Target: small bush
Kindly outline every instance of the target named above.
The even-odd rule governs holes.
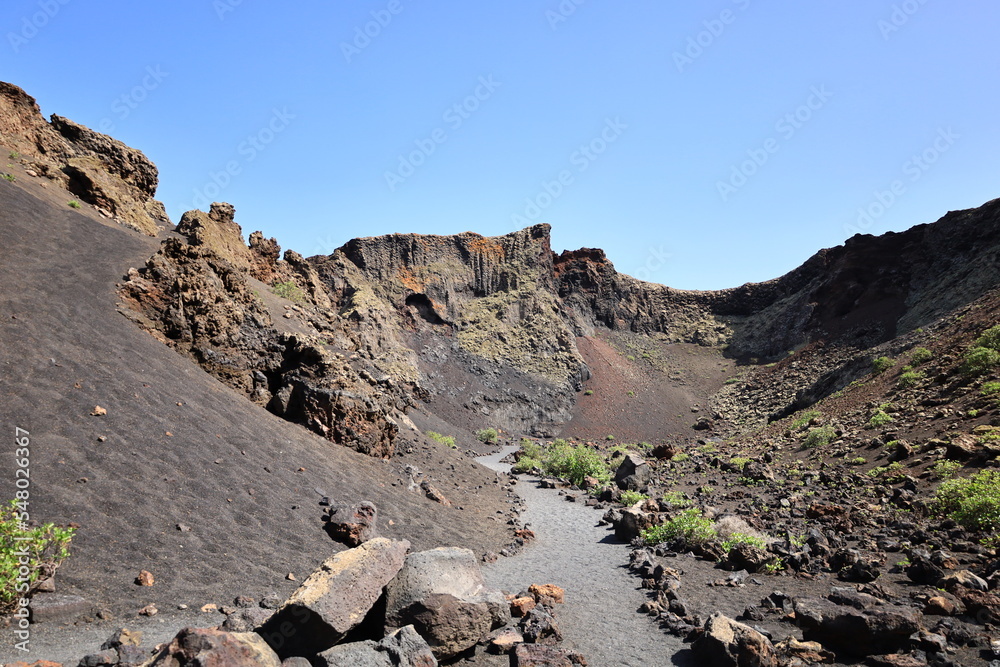
[[[516,473],[528,473],[536,469],[541,470],[543,465],[539,459],[522,455],[512,467],[512,471]]]
[[[671,460],[675,462],[683,462],[689,460],[690,456],[685,452],[679,452],[673,456]]]
[[[983,346],[976,346],[966,352],[963,357],[963,361],[959,368],[960,372],[967,376],[979,376],[988,373],[1000,364],[1000,352],[991,348]]]
[[[893,420],[892,416],[883,409],[879,407],[873,414],[867,423],[867,428],[878,428],[892,422]]]
[[[76,530],[72,528],[60,528],[51,523],[33,527],[24,526],[22,512],[17,500],[13,500],[4,507],[0,507],[0,615],[14,611],[20,598],[28,598],[41,577],[53,574],[58,566],[69,557],[69,546]],[[23,564],[29,569],[26,579],[21,579],[20,569]],[[28,556],[19,555],[26,551]]]
[[[5,173],[4,175],[3,173],[3,178],[9,182],[14,182],[17,180],[16,179],[15,175],[9,173]]]
[[[975,346],[979,347],[983,347],[997,351],[1000,351],[1000,325],[996,325],[983,332],[975,342]]]
[[[278,296],[300,304],[305,303],[306,299],[305,294],[293,280],[275,283],[272,288],[273,292]]]
[[[933,466],[932,470],[940,479],[950,479],[956,472],[962,468],[962,464],[960,462],[951,460],[940,460]]]
[[[922,347],[913,348],[910,358],[911,365],[920,365],[929,361],[933,358],[933,353],[928,348]]]
[[[68,206],[74,209],[80,209],[81,205],[78,201],[74,200],[70,200],[68,203]]]
[[[608,441],[614,441],[616,436],[608,434],[610,435],[605,436],[605,440]]]
[[[654,526],[643,530],[641,536],[644,542],[649,545],[678,541],[687,546],[703,544],[715,538],[717,534],[710,519],[704,516],[699,509],[690,509],[682,512],[662,525]]]
[[[587,390],[583,392],[585,396],[590,396],[594,394],[593,390],[587,389],[589,390]]]
[[[734,547],[739,544],[748,544],[763,549],[766,545],[765,539],[740,532],[735,532],[722,542],[721,547],[726,554]]]
[[[810,430],[803,441],[803,446],[807,448],[812,448],[826,445],[833,441],[836,437],[836,430],[831,426],[827,425],[816,428]]]
[[[850,460],[849,463],[853,465],[863,465],[868,462],[865,457],[860,456]]]
[[[429,431],[425,434],[433,440],[441,444],[443,444],[451,448],[455,448],[456,446],[454,436],[444,436],[441,434],[433,431]]]
[[[743,470],[748,463],[752,460],[748,457],[741,457],[737,456],[730,459],[730,464],[742,470]]]
[[[496,429],[492,428],[477,430],[476,435],[477,439],[486,444],[492,445],[498,443],[499,435]]]
[[[620,502],[626,506],[630,507],[642,501],[647,500],[650,496],[631,490],[626,490],[621,493],[620,498]]]
[[[901,388],[910,388],[916,386],[920,381],[924,379],[925,375],[923,372],[911,370],[903,373],[899,378],[898,385]]]
[[[990,396],[995,394],[1000,393],[1000,381],[990,381],[983,384],[981,390],[981,395],[986,396]]]
[[[803,428],[809,424],[813,419],[822,416],[819,411],[812,410],[803,413],[792,422],[791,427],[792,430],[798,430]]]
[[[680,491],[672,491],[667,493],[663,496],[663,500],[672,507],[681,508],[687,507],[691,505],[691,501],[685,497],[684,493]]]
[[[983,470],[971,477],[945,480],[936,492],[934,506],[939,513],[946,515],[969,530],[994,531],[1000,528],[1000,470]]]
[[[891,358],[884,356],[873,359],[872,366],[872,372],[877,375],[882,374],[893,366],[895,362]]]

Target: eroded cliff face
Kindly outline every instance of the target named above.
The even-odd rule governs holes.
[[[468,232],[452,236],[401,234],[352,240],[330,255],[305,259],[289,250],[280,261],[278,244],[255,232],[246,243],[229,204],[214,204],[210,212],[187,212],[177,229],[188,241],[170,239],[144,269],[133,273],[124,290],[145,327],[257,402],[336,441],[379,456],[391,455],[398,425],[412,405],[427,402],[429,411],[470,430],[488,425],[518,433],[553,434],[569,418],[579,389],[589,373],[575,340],[605,328],[649,336],[663,343],[690,343],[722,349],[738,359],[777,360],[796,349],[822,350],[800,381],[770,392],[754,414],[779,414],[840,388],[852,369],[864,368],[867,351],[981,296],[997,283],[1000,246],[1000,202],[991,202],[979,209],[950,214],[938,223],[879,237],[857,236],[840,247],[819,252],[799,268],[776,280],[719,291],[681,291],[620,275],[601,250],[589,249],[552,254],[547,224],[492,238]],[[255,280],[269,294],[269,287],[294,290],[302,331],[284,331],[249,285]]]
[[[154,198],[158,182],[158,169],[143,153],[105,135],[54,114],[49,122],[45,120],[35,99],[13,84],[0,82],[0,142],[18,154],[17,158],[27,168],[38,175],[50,179],[91,205],[122,224],[152,236],[170,223],[162,204]]]

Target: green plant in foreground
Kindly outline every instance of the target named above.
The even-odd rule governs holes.
[[[710,519],[704,516],[700,510],[691,508],[680,513],[662,525],[653,526],[642,531],[641,536],[644,542],[649,545],[653,545],[665,542],[679,541],[688,546],[703,544],[715,538],[717,534]]]
[[[886,356],[882,356],[873,360],[872,365],[872,372],[877,375],[882,374],[893,366],[895,362],[890,358]]]
[[[681,508],[687,507],[691,505],[691,501],[685,497],[684,493],[680,491],[670,491],[663,495],[663,500],[672,507]]]
[[[620,498],[621,503],[629,507],[634,505],[649,498],[649,496],[632,490],[626,490],[621,493]]]
[[[827,425],[816,428],[810,430],[803,441],[803,446],[807,448],[813,448],[819,446],[824,446],[833,441],[836,437],[836,430],[831,426]]]
[[[16,181],[16,177],[12,174],[8,173],[2,174],[4,179],[10,182],[14,182]]]
[[[774,559],[766,564],[765,564],[764,568],[764,572],[768,574],[775,574],[778,572],[783,570],[785,566],[784,560],[780,557]]]
[[[936,492],[934,499],[934,508],[938,513],[948,516],[969,530],[994,531],[1000,529],[1000,470],[982,470],[971,477],[950,479],[943,482]]]
[[[913,348],[910,358],[911,365],[920,365],[929,361],[933,358],[933,353],[928,348],[922,347]]]
[[[68,202],[68,206],[75,209],[79,209],[81,208],[81,204],[76,200],[71,200]]]
[[[20,598],[26,598],[33,592],[33,588],[41,575],[50,576],[60,564],[69,557],[69,548],[75,529],[58,527],[51,523],[33,527],[26,527],[22,521],[22,512],[17,500],[13,500],[4,507],[0,507],[0,614],[10,613],[15,609]],[[28,573],[26,577],[21,576],[22,557],[27,560]]]
[[[19,159],[20,155],[19,153],[15,151],[11,151],[8,155],[8,159],[14,160]]]
[[[977,346],[966,352],[959,369],[962,374],[972,377],[983,375],[993,370],[996,366],[1000,365],[1000,352],[987,347]]]
[[[1000,381],[991,381],[983,383],[981,390],[981,395],[986,396],[990,396],[995,394],[1000,393]]]
[[[278,296],[300,304],[305,303],[306,299],[304,293],[298,285],[294,281],[290,280],[288,281],[275,283],[272,287],[273,292]]]
[[[498,431],[493,428],[487,428],[476,431],[476,435],[477,439],[486,444],[497,444],[499,437]]]
[[[594,394],[593,390],[587,389],[589,390],[587,390],[583,392],[585,396],[590,396]]]

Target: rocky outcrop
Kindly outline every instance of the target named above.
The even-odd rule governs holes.
[[[121,223],[151,236],[170,224],[163,205],[154,198],[158,182],[158,170],[145,155],[117,140],[57,115],[52,115],[50,123],[45,121],[35,100],[14,84],[0,82],[0,142],[19,154],[18,158],[29,169],[56,182],[82,200],[102,210]]]

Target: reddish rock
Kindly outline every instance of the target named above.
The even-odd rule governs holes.
[[[538,602],[547,597],[555,603],[560,604],[564,603],[564,590],[558,586],[551,584],[532,584],[529,588],[529,592]]]
[[[522,617],[537,606],[536,600],[532,597],[519,597],[512,600],[510,604],[511,614],[514,617]]]
[[[327,518],[326,531],[335,539],[351,547],[355,547],[378,536],[377,511],[375,504],[367,501],[363,501],[355,505],[333,508]]]
[[[521,644],[516,647],[512,664],[515,667],[584,667],[588,664],[582,655],[571,652],[567,650],[535,644]]]
[[[251,665],[255,667],[280,667],[281,661],[260,636],[254,633],[230,633],[218,630],[186,628],[178,633],[171,642],[161,649],[149,664],[149,667],[245,667]]]
[[[148,571],[142,569],[136,578],[135,583],[140,586],[153,586],[155,582],[154,576]]]

